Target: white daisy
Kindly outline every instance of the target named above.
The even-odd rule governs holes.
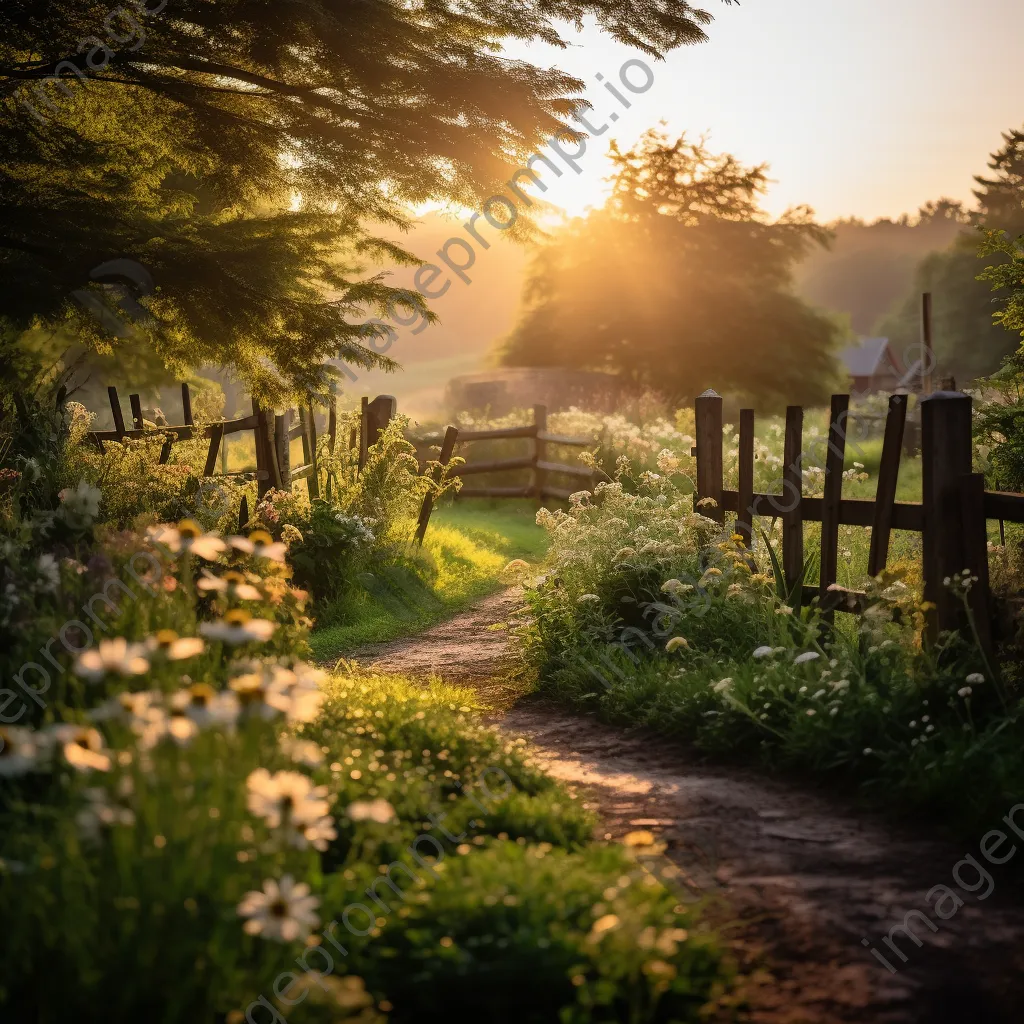
[[[228,541],[235,549],[258,558],[265,558],[284,563],[287,551],[287,545],[282,542],[274,542],[270,534],[265,531],[257,530],[247,537],[235,536],[229,537]]]
[[[260,601],[264,596],[260,590],[246,580],[242,573],[232,572],[227,572],[218,578],[205,569],[203,574],[196,582],[197,589],[206,592],[215,592],[229,593],[241,600],[252,601]]]
[[[96,648],[86,651],[79,656],[74,667],[75,673],[95,682],[112,673],[126,676],[143,674],[149,670],[150,663],[145,656],[146,650],[144,644],[130,643],[123,637],[117,637],[107,640],[101,640]]]
[[[146,644],[151,651],[159,651],[169,660],[176,661],[196,657],[204,651],[206,645],[200,637],[181,637],[172,629],[159,630]]]
[[[282,751],[294,762],[314,769],[324,762],[324,754],[319,745],[313,741],[300,739],[286,734],[281,740]]]
[[[213,533],[204,533],[199,525],[191,520],[184,520],[175,527],[164,525],[149,528],[147,534],[155,542],[167,548],[173,553],[187,552],[208,561],[213,561],[227,549],[227,545],[222,538]]]
[[[396,812],[392,805],[386,800],[382,798],[377,798],[369,801],[356,801],[349,805],[345,812],[347,817],[353,822],[366,821],[371,821],[382,824],[386,824],[396,819]]]
[[[269,827],[274,829],[286,824],[296,826],[315,823],[326,816],[329,809],[329,803],[325,798],[328,792],[326,786],[315,786],[306,775],[293,771],[280,771],[271,775],[267,769],[260,768],[253,771],[247,778],[247,804],[249,812],[264,819]]]
[[[253,618],[240,609],[234,609],[226,614],[222,622],[202,623],[199,628],[200,633],[210,638],[234,645],[250,642],[265,642],[271,637],[277,627],[273,621],[260,618]]]
[[[102,735],[95,728],[68,723],[50,727],[44,735],[47,740],[60,749],[68,764],[80,771],[110,771],[112,761],[105,747]]]
[[[330,841],[337,838],[337,832],[334,826],[334,819],[330,816],[324,816],[309,822],[296,822],[284,828],[284,838],[287,845],[300,850],[304,850],[311,847],[320,852],[325,852],[328,848]]]
[[[315,911],[319,905],[319,899],[310,895],[310,887],[304,883],[295,883],[291,875],[284,875],[279,883],[271,879],[265,880],[262,891],[249,891],[237,907],[237,914],[247,919],[242,929],[248,934],[283,942],[292,942],[306,937],[318,927],[319,919]]]
[[[198,726],[204,728],[215,726],[233,726],[238,719],[241,709],[238,697],[233,691],[219,692],[206,683],[198,683],[176,692],[170,698],[172,708],[177,712],[186,716]]]

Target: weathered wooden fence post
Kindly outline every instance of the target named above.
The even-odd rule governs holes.
[[[337,435],[337,396],[333,386],[329,397],[328,414],[328,433],[330,445],[330,453],[334,455]]]
[[[908,404],[907,396],[893,395],[889,400],[877,485],[868,564],[868,575],[878,576],[886,567],[892,527],[893,507],[896,497],[900,459],[902,451]]]
[[[274,444],[282,489],[289,492],[291,488],[290,446],[291,409],[286,409],[283,414],[275,415],[274,426]]]
[[[963,393],[939,391],[921,401],[922,432],[923,522],[923,566],[925,599],[936,606],[928,615],[928,636],[934,642],[940,631],[960,629],[964,624],[963,607],[943,581],[967,566],[962,520],[961,497],[962,478],[972,471],[972,449],[971,398]]]
[[[838,570],[838,549],[843,471],[849,407],[849,395],[833,395],[831,399],[830,422],[825,467],[820,554],[819,603],[824,606],[829,596],[829,587],[836,583]],[[830,625],[834,620],[834,612],[830,609],[823,611],[823,620]]]
[[[144,430],[144,420],[141,407],[141,400],[139,394],[131,394],[129,398],[133,421],[133,430]]]
[[[547,409],[545,405],[538,404],[533,406],[535,435],[533,439],[533,449],[532,456],[534,464],[531,474],[530,488],[539,503],[543,503],[544,497],[544,489],[547,475],[545,471],[539,468],[537,464],[547,460],[547,443],[540,439],[540,435],[547,432]]]
[[[723,399],[710,388],[695,400],[695,421],[697,472],[697,488],[693,510],[719,523],[724,523],[723,492],[724,488],[723,469]],[[706,499],[712,499],[714,506],[700,504]]]
[[[368,414],[369,400],[367,396],[363,396],[361,400],[361,409],[359,429],[359,442],[358,469],[361,471],[364,467],[367,459],[368,447]]]
[[[458,429],[453,426],[448,426],[440,450],[438,461],[442,475],[452,456],[458,437]],[[433,496],[429,491],[424,497],[419,516],[416,534],[416,541],[422,546],[433,506]]]
[[[116,387],[112,386],[108,386],[107,390],[114,424],[114,428],[121,436],[125,431],[125,426],[121,407]],[[122,440],[119,436],[118,440]]]
[[[253,399],[252,404],[253,412],[256,417],[256,425],[254,430],[257,467],[257,497],[262,498],[270,489],[282,486],[277,464],[273,433],[273,422],[271,416]]]
[[[782,517],[783,533],[783,545],[782,562],[785,581],[795,608],[802,604],[802,595],[804,560],[803,513],[802,504],[802,443],[803,409],[798,406],[788,406],[786,412],[784,443],[783,494],[777,508]]]
[[[736,531],[742,538],[746,547],[752,547],[753,492],[754,469],[755,414],[753,409],[741,409],[740,414],[738,460],[738,493]]]
[[[380,395],[367,405],[367,433],[366,448],[373,447],[379,440],[380,436],[397,413],[397,401],[394,396],[386,395]]]

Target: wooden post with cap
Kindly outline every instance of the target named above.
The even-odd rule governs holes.
[[[723,400],[715,391],[708,389],[695,400],[695,431],[696,435],[697,487],[694,510],[718,523],[724,523],[723,494],[724,489],[723,474]],[[702,505],[708,498],[715,504]]]

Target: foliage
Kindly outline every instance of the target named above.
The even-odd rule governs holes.
[[[901,303],[879,324],[878,332],[888,336],[897,354],[911,353],[910,363],[919,357],[921,293],[932,292],[936,378],[953,375],[962,386],[993,373],[1014,349],[1013,340],[1000,329],[1000,320],[993,318],[993,303],[1008,298],[1005,286],[1012,283],[1001,276],[1009,272],[1010,254],[997,246],[983,245],[979,253],[977,231],[964,232],[947,250],[929,255],[920,265],[912,287]],[[986,231],[1007,231],[1012,238],[1024,234],[1024,130],[1004,132],[1004,145],[989,158],[990,176],[977,175],[977,208],[972,214],[973,225]],[[1007,255],[1007,259],[980,275],[979,256]],[[986,281],[999,289],[998,298],[994,300]]]
[[[813,246],[827,243],[828,233],[814,223],[808,208],[794,209],[772,222],[758,204],[767,187],[766,166],[743,167],[733,156],[712,154],[703,141],[673,140],[652,129],[629,152],[611,148],[616,170],[612,195],[606,207],[572,223],[538,252],[524,293],[528,307],[505,347],[504,362],[516,365],[570,365],[618,371],[631,384],[658,390],[676,402],[712,387],[770,407],[791,403],[810,404],[826,395],[838,372],[834,351],[843,333],[837,325],[792,294],[793,267]],[[761,372],[766,358],[772,360],[772,375]]]
[[[894,568],[866,584],[868,608],[862,617],[825,631],[816,604],[800,606],[783,583],[770,529],[751,552],[730,531],[689,510],[689,501],[679,486],[662,478],[647,481],[637,494],[629,494],[619,482],[599,485],[592,495],[579,494],[568,510],[539,514],[553,541],[545,574],[527,591],[533,618],[523,632],[529,659],[539,669],[543,691],[623,723],[647,726],[695,741],[704,749],[857,784],[879,801],[922,809],[957,807],[957,826],[971,829],[1012,800],[1023,779],[1019,750],[1024,724],[1018,684],[1007,669],[1003,676],[978,653],[972,637],[946,636],[936,649],[921,645],[925,606],[905,573]],[[959,576],[949,583],[962,598],[975,581]],[[813,557],[805,571],[813,580]]]
[[[969,215],[960,202],[946,199],[926,203],[914,217],[904,215],[897,219],[881,218],[868,224],[857,218],[845,218],[829,225],[834,240],[827,250],[819,247],[812,250],[796,269],[797,292],[816,307],[849,313],[852,330],[859,335],[870,335],[884,316],[906,295],[912,284],[918,264],[930,253],[948,248],[969,221]]]
[[[420,576],[424,567],[408,547],[424,496],[429,493],[437,499],[457,485],[457,479],[431,460],[421,474],[413,445],[404,438],[409,419],[399,416],[392,419],[368,452],[364,467],[358,468],[358,452],[340,441],[332,447],[329,435],[318,441],[318,484],[322,498],[307,499],[304,485],[299,484],[290,492],[270,490],[255,509],[255,522],[290,544],[290,555],[297,582],[311,590],[320,607],[320,621],[338,622],[350,617],[350,603],[367,573],[383,570]],[[347,437],[346,424],[342,421],[337,436]]]
[[[325,387],[324,360],[337,356],[359,366],[393,366],[374,343],[384,328],[364,325],[366,316],[404,307],[426,315],[418,293],[388,287],[372,264],[416,261],[400,247],[372,233],[367,224],[409,225],[408,205],[433,201],[477,208],[545,138],[578,135],[568,120],[586,107],[577,79],[500,56],[503,39],[540,40],[564,47],[557,25],[593,16],[612,37],[653,54],[703,40],[710,15],[687,4],[612,5],[582,0],[498,6],[484,3],[416,5],[289,0],[274,5],[190,0],[109,9],[90,0],[5,4],[0,13],[0,87],[7,152],[0,170],[2,292],[0,314],[16,328],[73,326],[96,351],[146,346],[174,373],[205,363],[233,366],[260,398],[272,403],[289,391]],[[86,288],[95,304],[113,301],[136,314],[112,329],[85,315],[71,294]]]
[[[229,541],[185,527],[156,527],[147,538],[117,535],[104,555],[115,565],[132,549],[153,554],[146,593],[106,624],[105,638],[76,657],[76,682],[47,695],[46,725],[3,729],[0,751],[0,1005],[5,1018],[53,1022],[91,1014],[101,1002],[106,1021],[239,1022],[260,998],[297,1022],[415,1020],[458,992],[488,1005],[487,1020],[592,1020],[595,1013],[643,1022],[694,1021],[725,980],[720,953],[711,939],[694,935],[695,916],[655,876],[640,854],[590,842],[593,821],[572,792],[560,788],[525,757],[521,745],[474,720],[468,692],[355,672],[329,679],[303,662],[302,598],[284,581],[281,546],[258,534]],[[260,913],[261,894],[290,877],[307,888]],[[359,903],[375,907],[364,929]],[[379,884],[390,863],[395,885]]]

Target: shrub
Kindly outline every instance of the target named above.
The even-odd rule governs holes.
[[[884,802],[925,809],[955,806],[958,827],[972,828],[1008,802],[1024,780],[1019,750],[1024,734],[1024,711],[1012,676],[987,663],[970,636],[947,636],[934,648],[922,644],[925,605],[900,571],[889,571],[867,584],[867,608],[861,617],[826,630],[814,603],[795,610],[767,535],[749,552],[730,531],[688,510],[688,503],[670,481],[648,480],[643,494],[630,494],[616,482],[576,496],[568,511],[540,512],[537,519],[552,533],[547,570],[528,592],[533,618],[524,631],[527,657],[539,668],[542,688],[562,699],[599,710],[605,717],[682,736],[720,754],[752,758],[774,767],[826,775],[858,784]],[[961,574],[948,582],[964,600],[974,580]]]
[[[111,1024],[144,1020],[217,1024],[269,1017],[275,1005],[288,1021],[411,1021],[436,1008],[438,987],[457,981],[464,1003],[485,998],[491,1020],[522,1006],[527,991],[533,1019],[583,1021],[599,1015],[639,1021],[694,1020],[725,976],[716,946],[694,933],[696,917],[631,857],[590,843],[593,820],[576,799],[533,766],[518,743],[475,721],[470,692],[353,672],[329,679],[304,662],[303,596],[285,580],[284,545],[258,533],[228,540],[185,525],[153,528],[146,537],[111,533],[103,556],[117,567],[131,550],[149,552],[146,593],[111,617],[101,643],[79,655],[32,728],[8,727],[0,736],[0,1008],[3,1019],[55,1022],[101,1014]],[[420,877],[396,894],[379,880],[400,859]],[[357,903],[374,908],[342,933],[345,954],[332,945]],[[334,952],[328,968],[312,942]]]

